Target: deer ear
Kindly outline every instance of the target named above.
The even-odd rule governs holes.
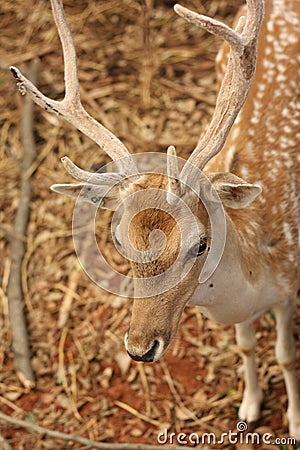
[[[107,186],[100,186],[89,184],[83,184],[55,184],[51,186],[51,190],[58,193],[66,195],[70,197],[76,198],[80,201],[89,203],[97,207],[105,209],[114,210],[117,208],[121,201],[119,194],[119,189],[116,185],[109,189]]]
[[[210,179],[219,196],[221,200],[224,205],[232,208],[237,209],[246,207],[252,203],[255,199],[262,191],[261,187],[257,185],[248,183],[242,179],[231,173],[218,173],[213,175]]]

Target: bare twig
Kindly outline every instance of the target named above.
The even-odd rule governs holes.
[[[137,365],[141,380],[144,392],[146,407],[146,415],[149,416],[151,415],[151,410],[152,410],[150,397],[150,393],[149,386],[147,378],[145,371],[144,365],[143,364],[139,364]]]
[[[1,433],[0,435],[0,449],[3,450],[12,450],[12,448],[8,442],[1,436]]]
[[[59,344],[59,356],[58,375],[64,389],[67,395],[69,400],[75,417],[80,421],[82,420],[77,408],[73,393],[68,384],[65,367],[64,360],[64,347],[68,332],[68,328],[69,327],[65,326],[62,331],[62,332]]]
[[[141,77],[142,85],[141,89],[142,101],[144,105],[149,107],[151,103],[151,85],[154,72],[153,63],[153,55],[151,47],[150,32],[150,23],[151,11],[153,11],[153,0],[142,0],[142,16],[143,38],[143,43],[142,41],[143,49],[143,56],[141,59],[142,68],[141,71]]]
[[[163,359],[160,362],[162,368],[165,374],[165,378],[170,389],[173,395],[175,400],[180,407],[183,412],[184,410],[184,414],[191,419],[196,420],[197,420],[197,418],[194,413],[187,408],[185,406],[176,389],[172,378],[166,363]]]
[[[16,371],[21,381],[25,387],[30,388],[34,386],[34,375],[31,366],[29,345],[27,333],[26,321],[24,313],[24,306],[21,277],[21,272],[22,263],[26,248],[24,237],[26,234],[27,225],[29,217],[29,207],[31,195],[31,184],[30,179],[24,175],[34,161],[36,154],[33,130],[33,102],[28,95],[24,100],[24,105],[22,123],[22,142],[24,151],[21,172],[22,179],[21,180],[20,197],[14,227],[13,236],[10,241],[11,255],[11,268],[7,290],[9,315],[12,337],[12,347],[14,354]],[[37,83],[38,73],[38,59],[32,62],[30,70],[30,75]]]
[[[163,446],[159,445],[148,445],[143,443],[139,444],[127,443],[110,443],[98,442],[90,440],[89,439],[72,434],[68,434],[61,432],[52,430],[30,423],[29,422],[11,417],[1,412],[0,413],[0,420],[1,420],[26,429],[29,431],[33,431],[41,434],[45,434],[53,438],[57,439],[77,442],[84,445],[88,448],[94,448],[106,450],[161,450]],[[175,446],[169,447],[171,446],[164,446],[163,449],[166,450],[182,450],[182,446]],[[184,448],[192,448],[186,446]]]
[[[127,411],[131,414],[146,422],[158,427],[161,425],[159,421],[151,418],[144,414],[140,412],[131,406],[123,402],[117,400],[116,402],[115,400],[115,404],[121,408]]]
[[[73,299],[76,297],[76,292],[79,281],[82,274],[78,262],[76,262],[74,267],[69,276],[69,285],[65,290],[65,294],[59,311],[58,326],[61,330],[65,326],[69,318],[70,312],[72,308]]]

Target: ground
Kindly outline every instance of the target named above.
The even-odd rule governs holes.
[[[38,156],[31,172],[33,191],[27,235],[27,248],[22,268],[22,283],[36,387],[30,391],[22,386],[15,372],[7,307],[7,283],[10,271],[10,245],[20,186],[20,168],[23,152],[21,132],[23,101],[7,68],[12,64],[25,71],[34,57],[40,59],[40,89],[48,96],[58,99],[63,97],[63,71],[61,51],[47,0],[21,2],[8,0],[0,5],[1,54],[0,69],[0,155],[0,253],[0,411],[54,430],[78,434],[94,440],[115,443],[158,443],[158,434],[168,428],[168,434],[214,432],[218,437],[223,432],[236,429],[238,408],[241,401],[243,386],[241,362],[231,326],[222,326],[203,318],[195,308],[186,308],[177,338],[161,361],[146,365],[131,361],[124,350],[123,337],[129,324],[131,304],[129,300],[113,296],[95,286],[78,265],[72,242],[72,221],[73,201],[50,192],[50,184],[70,181],[59,160],[66,154],[84,169],[98,168],[110,160],[92,141],[55,116],[36,107],[34,129]],[[82,99],[87,109],[125,143],[132,152],[153,151],[164,152],[168,144],[176,145],[180,156],[187,157],[209,120],[215,100],[214,60],[220,41],[185,23],[172,12],[173,2],[165,0],[65,1],[65,8],[78,52]],[[275,331],[273,314],[269,311],[257,323],[259,377],[266,396],[259,431],[282,437],[288,436],[285,412],[287,402],[282,375],[274,356]],[[1,435],[16,449],[55,449],[80,448],[80,444],[53,439],[46,435],[34,434],[4,422],[0,422]],[[188,0],[183,5],[231,23],[232,17],[242,1],[204,1]],[[108,232],[110,216],[107,212],[99,216],[98,237],[106,246],[111,263],[126,271],[126,265],[113,251]],[[67,324],[59,326],[59,314],[66,299],[73,299]],[[295,317],[295,336],[299,353],[300,312]],[[216,447],[235,448],[227,442]]]

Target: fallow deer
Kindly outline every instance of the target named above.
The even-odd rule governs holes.
[[[130,326],[125,338],[125,347],[132,359],[149,362],[159,359],[175,336],[183,309],[188,304],[197,304],[204,315],[221,323],[235,324],[237,341],[242,353],[245,372],[245,390],[239,413],[241,419],[254,423],[259,417],[263,395],[257,379],[254,354],[256,342],[252,321],[268,309],[273,309],[277,322],[276,355],[283,371],[288,397],[288,418],[290,435],[300,441],[300,398],[295,366],[295,349],[292,327],[292,319],[299,287],[300,157],[298,150],[300,140],[299,67],[300,1],[294,0],[266,0],[264,20],[260,32],[257,69],[254,77],[257,42],[264,9],[263,0],[247,0],[246,17],[241,16],[235,30],[215,20],[198,14],[176,4],[175,11],[187,20],[221,37],[229,44],[230,52],[226,68],[224,62],[228,52],[222,49],[217,60],[223,74],[215,109],[210,125],[183,168],[179,169],[174,147],[168,149],[167,167],[164,174],[148,173],[139,174],[133,158],[120,141],[87,113],[81,104],[74,46],[60,0],[51,0],[54,17],[63,47],[65,71],[65,99],[60,102],[47,98],[15,68],[11,68],[22,93],[26,92],[42,107],[60,115],[96,142],[117,163],[117,173],[92,174],[79,169],[67,157],[63,158],[64,167],[82,183],[73,185],[54,185],[52,190],[113,210],[123,203],[123,212],[116,230],[116,247],[130,256],[130,246],[141,256],[130,260],[136,289]],[[212,270],[201,279],[202,271],[211,255],[211,248],[223,229],[225,236],[224,247]],[[155,230],[165,233],[163,249],[156,258],[143,258],[152,245],[150,234]],[[155,279],[167,271],[173,285],[160,293],[155,291]],[[197,226],[192,233],[185,215],[184,204],[192,212]],[[222,209],[224,220],[212,226],[211,214]],[[192,259],[192,263],[184,278],[178,275]],[[181,258],[175,269],[171,269],[180,253]],[[143,292],[143,280],[151,280]],[[182,235],[189,235],[182,246]],[[196,189],[189,187],[196,180]],[[145,193],[141,199],[134,194]],[[181,221],[180,228],[176,220],[179,216]]]

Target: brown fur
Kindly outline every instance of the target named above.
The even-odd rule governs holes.
[[[272,15],[272,1],[265,1],[265,18],[261,30],[261,36],[269,35],[269,41],[259,39],[257,68],[253,84],[245,104],[239,116],[237,123],[233,126],[222,152],[208,164],[206,171],[229,171],[251,183],[259,183],[262,188],[262,193],[251,206],[241,212],[230,209],[226,210],[240,236],[241,248],[246,267],[245,274],[255,260],[257,272],[268,270],[274,274],[274,281],[281,290],[288,284],[292,290],[299,288],[299,237],[300,209],[299,205],[300,175],[299,140],[296,136],[300,129],[299,94],[300,81],[299,68],[300,41],[299,34],[300,1],[286,1],[286,13],[277,15],[267,30],[267,22]],[[228,49],[224,45],[218,65],[219,74],[223,72]],[[288,36],[294,36],[293,42],[289,42]],[[284,279],[284,286],[280,284]]]

